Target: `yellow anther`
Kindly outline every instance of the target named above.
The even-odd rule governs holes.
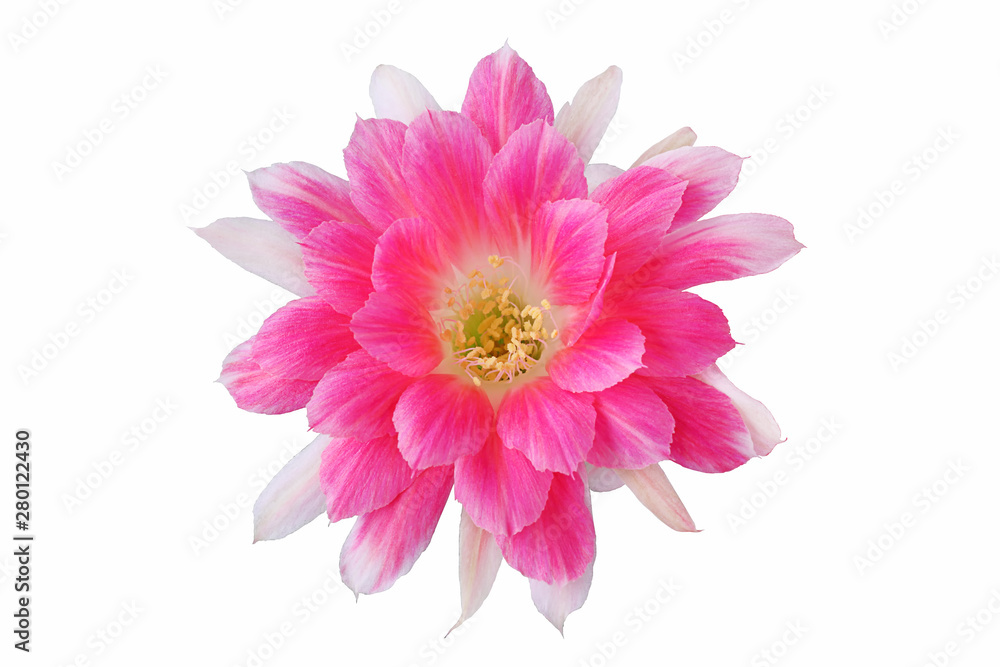
[[[489,316],[481,322],[477,328],[477,333],[481,334],[488,329],[496,318],[496,316]]]
[[[476,376],[472,376],[472,378],[474,385],[478,387],[482,385],[482,384],[481,380],[477,377]]]
[[[484,343],[483,348],[485,353],[488,354],[494,349],[495,345],[494,341],[491,338]]]
[[[497,255],[491,255],[488,257],[488,261],[493,268],[498,268],[504,264],[504,260]]]
[[[446,286],[444,289],[444,293],[447,294],[452,294],[452,292],[453,292],[451,288]]]
[[[551,338],[554,339],[558,336],[559,332],[557,329],[554,329],[551,334]]]
[[[546,299],[542,299],[540,303],[543,310],[548,310],[552,307],[551,306],[550,302]]]
[[[450,329],[441,332],[441,338],[446,342],[451,342],[454,332]]]

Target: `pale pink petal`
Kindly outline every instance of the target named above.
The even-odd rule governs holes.
[[[284,379],[262,370],[260,366],[252,357],[252,348],[254,337],[237,346],[224,360],[221,374],[218,381],[224,385],[240,408],[252,412],[264,414],[282,414],[303,408],[308,403],[317,384],[315,381],[295,380]]]
[[[697,530],[691,517],[676,492],[659,465],[655,464],[640,470],[617,469],[617,473],[641,503],[666,525],[675,530],[685,532],[693,532]]]
[[[593,561],[596,550],[596,540],[593,517],[586,498],[587,491],[583,471],[570,475],[554,474],[547,503],[539,519],[513,536],[497,535],[497,541],[508,563],[527,577],[551,584],[561,585],[583,576],[588,565]]]
[[[348,325],[350,319],[336,311],[320,297],[307,297],[289,302],[265,320],[253,342],[252,355],[263,370],[286,379],[318,381],[330,369],[358,347]]]
[[[485,445],[475,454],[457,459],[455,466],[455,497],[461,503],[477,525],[495,534],[513,534],[537,520],[545,505],[553,473],[536,470],[524,455],[503,445],[495,432],[488,437]]]
[[[647,385],[664,401],[674,418],[675,426],[670,455],[672,460],[688,468],[705,472],[723,472],[736,468],[757,455],[754,444],[741,416],[727,395],[700,381],[692,378],[646,378]]]
[[[483,200],[483,183],[492,155],[488,144],[473,122],[461,114],[447,111],[431,111],[419,116],[407,129],[403,156],[402,171],[409,194],[419,217],[439,227],[448,238],[460,238],[470,241],[487,239],[489,231],[486,224]]]
[[[618,384],[596,394],[594,405],[597,414],[594,445],[587,457],[589,463],[607,468],[640,469],[669,458],[674,424],[674,419],[662,400],[638,378],[629,378]]]
[[[554,126],[575,144],[584,162],[589,162],[606,131],[617,109],[622,81],[622,71],[617,66],[611,66],[606,71],[583,84],[574,97],[571,103],[562,108],[555,120]]]
[[[544,121],[538,120],[523,126],[513,133],[491,163],[484,182],[487,213],[497,230],[496,237],[504,253],[511,253],[524,244],[524,236],[540,205],[546,202],[588,196],[583,163],[579,158],[574,147],[563,136]]]
[[[394,432],[392,417],[397,401],[404,390],[413,382],[412,378],[392,370],[388,365],[373,358],[364,350],[358,350],[327,372],[313,390],[312,397],[307,406],[309,425],[312,430],[340,437],[352,437],[362,440],[367,440]]]
[[[782,218],[771,215],[750,213],[720,216],[693,222],[667,234],[651,262],[655,271],[657,284],[676,289],[684,289],[696,285],[766,273],[773,270],[799,252],[804,246],[794,238],[792,225]]]
[[[322,453],[322,463],[319,469],[319,479],[326,502],[327,515],[331,522],[367,513],[385,506],[392,501],[413,482],[415,473],[407,464],[400,454],[397,445],[397,438],[395,434],[378,437],[367,441],[352,438],[334,438]]]
[[[284,538],[321,515],[325,506],[325,498],[320,484],[319,473],[322,454],[330,439],[321,434],[297,454],[271,479],[256,501],[253,508],[254,524],[254,542]]]
[[[687,146],[692,146],[698,137],[690,127],[683,127],[666,137],[649,148],[633,163],[632,168],[641,165],[651,158],[666,152]]]
[[[401,576],[406,574],[429,544],[452,487],[452,466],[442,466],[428,469],[418,474],[413,483],[386,506],[358,518],[343,547],[340,558],[340,569],[343,582],[356,594],[371,594],[388,589]]]
[[[373,292],[364,306],[356,312],[351,320],[351,326],[358,343],[372,356],[399,372],[414,377],[425,375],[435,368],[443,358],[442,342],[439,337],[436,325],[425,307],[411,294],[402,290]]]
[[[627,171],[619,177],[606,181],[595,190],[590,198],[607,209],[608,233],[605,253],[617,253],[616,276],[629,275],[641,266],[651,257],[670,228],[674,216],[680,207],[687,184],[666,171],[649,167],[638,167]]]
[[[573,346],[582,335],[586,331],[597,321],[604,309],[604,297],[614,271],[616,259],[616,255],[612,253],[605,258],[603,269],[597,287],[586,303],[564,308],[566,312],[562,319],[559,337],[562,341],[564,346]]]
[[[588,472],[588,486],[591,491],[600,492],[608,492],[622,487],[624,483],[618,476],[613,469],[594,466],[588,463],[586,467]]]
[[[452,247],[435,227],[418,218],[408,218],[395,221],[379,239],[375,251],[371,280],[378,291],[407,290],[420,301],[428,306],[441,298],[446,279],[454,277]]]
[[[459,577],[462,609],[460,617],[451,630],[453,630],[467,620],[480,608],[490,592],[503,559],[502,554],[493,536],[487,531],[475,525],[468,513],[463,510],[460,521],[459,538]]]
[[[460,457],[475,454],[485,443],[493,421],[493,409],[485,393],[464,376],[433,374],[419,379],[404,391],[395,408],[393,422],[399,436],[399,449],[406,460],[415,470],[452,463]]]
[[[380,65],[373,71],[369,91],[377,117],[399,121],[408,124],[426,109],[440,110],[440,107],[433,97],[415,76],[391,65]]]
[[[302,251],[294,236],[274,221],[248,218],[222,218],[203,228],[191,228],[194,232],[224,256],[243,268],[299,296],[310,296],[316,292],[305,278]]]
[[[551,101],[542,82],[536,78],[531,68],[515,51],[505,44],[500,50],[480,60],[473,72],[462,107],[462,113],[473,120],[486,138],[493,153],[499,151],[513,133],[523,125],[539,119],[552,123],[554,114]]]
[[[742,158],[717,147],[699,147],[692,146],[679,148],[658,155],[646,161],[645,165],[664,169],[675,176],[689,182],[684,193],[682,206],[675,216],[672,225],[673,229],[678,229],[683,225],[699,219],[710,211],[735,188],[742,164]]]
[[[585,393],[571,393],[559,388],[549,377],[540,377],[510,389],[504,397],[498,409],[497,430],[505,446],[518,450],[525,455],[538,470],[549,470],[568,474],[575,472],[593,445],[596,414],[593,407],[593,396]]]
[[[641,367],[644,353],[644,338],[638,326],[621,319],[608,319],[599,321],[588,329],[571,347],[565,347],[554,354],[547,364],[546,369],[553,382],[563,389],[574,392],[598,392],[619,383]]]
[[[363,306],[373,288],[370,276],[377,234],[366,226],[332,221],[318,224],[302,242],[306,276],[319,295],[337,311],[346,315],[351,315]]]
[[[300,240],[313,228],[321,222],[333,220],[354,224],[368,225],[366,221],[352,203],[349,183],[313,165],[303,162],[277,163],[247,173],[253,199],[259,208]]]
[[[604,246],[607,233],[607,214],[601,206],[583,199],[572,199],[543,204],[531,224],[531,266],[532,280],[536,281],[553,304],[576,304],[586,301],[596,289],[605,263]]]
[[[566,618],[573,612],[583,607],[589,594],[593,578],[593,562],[590,562],[580,577],[562,584],[551,584],[529,578],[531,596],[537,610],[562,634]]]
[[[613,165],[602,163],[589,163],[585,169],[585,174],[588,190],[591,193],[601,184],[608,180],[620,176],[626,171]]]
[[[759,401],[750,396],[734,385],[716,365],[712,365],[694,377],[728,396],[739,413],[751,436],[756,454],[760,456],[767,456],[778,443],[782,442],[780,429],[771,412]]]
[[[350,180],[352,201],[379,234],[398,218],[412,217],[414,212],[402,174],[402,161],[404,141],[407,128],[402,122],[386,119],[372,119],[364,120],[359,118],[349,143],[344,152],[345,167]]]

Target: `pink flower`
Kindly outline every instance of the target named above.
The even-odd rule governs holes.
[[[356,594],[383,591],[408,572],[428,544],[451,491],[463,507],[460,537],[461,623],[485,601],[502,559],[529,578],[535,606],[557,627],[587,598],[596,551],[590,493],[626,485],[659,519],[676,530],[693,531],[695,525],[658,464],[665,459],[704,472],[724,472],[771,451],[781,435],[766,407],[733,386],[713,363],[735,345],[720,308],[685,290],[698,284],[769,272],[801,249],[787,221],[767,214],[706,216],[736,185],[742,159],[716,147],[692,147],[696,135],[686,127],[649,149],[630,170],[588,163],[617,107],[622,73],[613,67],[589,82],[556,115],[544,85],[507,45],[476,65],[461,112],[443,111],[413,76],[385,65],[375,70],[371,88],[377,119],[358,120],[344,155],[348,181],[305,163],[278,164],[248,174],[254,201],[272,220],[222,219],[197,232],[233,261],[301,296],[275,313],[225,360],[220,379],[242,409],[271,415],[305,408],[316,438],[268,485],[255,506],[256,539],[283,538],[325,510],[331,521],[359,517],[340,554],[341,577]]]

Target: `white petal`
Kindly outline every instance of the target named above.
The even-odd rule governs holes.
[[[587,599],[593,578],[593,560],[587,567],[583,575],[576,579],[561,585],[552,585],[537,580],[529,579],[532,599],[537,609],[562,633],[565,621],[569,614],[581,608]]]
[[[657,463],[644,469],[636,470],[615,469],[618,475],[640,501],[644,505],[665,524],[677,531],[697,532],[693,521],[665,474]]]
[[[502,554],[493,535],[475,525],[463,508],[461,519],[459,539],[459,577],[462,609],[461,616],[452,628],[453,630],[471,617],[482,605],[491,590],[502,560]]]
[[[593,163],[585,166],[585,177],[587,181],[588,189],[588,193],[593,193],[594,189],[605,181],[623,174],[624,170],[613,165],[602,163]]]
[[[623,482],[613,469],[595,466],[587,463],[589,490],[599,492],[606,492],[618,489],[623,486]]]
[[[724,373],[715,364],[694,377],[728,396],[739,413],[751,436],[755,452],[759,456],[765,456],[771,452],[776,445],[782,441],[780,428],[770,411],[759,401],[750,396],[734,385]]]
[[[634,167],[642,164],[651,158],[674,149],[687,146],[692,146],[698,137],[690,127],[683,127],[655,144],[645,151],[632,165]]]
[[[554,126],[576,145],[579,154],[585,163],[589,162],[609,125],[617,109],[622,81],[622,72],[617,66],[612,66],[600,75],[584,83],[574,97],[571,103],[563,106],[556,117]]]
[[[370,85],[370,94],[377,117],[396,120],[409,125],[419,114],[428,109],[435,110],[441,109],[432,96],[416,77],[391,65],[380,65],[373,72]]]
[[[316,438],[283,467],[266,486],[254,505],[254,541],[279,539],[288,535],[310,522],[325,511],[326,501],[320,485],[319,470],[323,451],[330,442],[330,437],[321,435]]]
[[[241,267],[299,296],[310,296],[316,294],[305,277],[302,250],[295,238],[274,221],[248,218],[222,218],[203,228],[192,228],[195,233],[210,244],[220,253]]]

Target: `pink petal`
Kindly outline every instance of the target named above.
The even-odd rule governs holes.
[[[332,221],[318,224],[302,242],[306,276],[319,295],[337,311],[346,315],[351,315],[363,306],[373,288],[370,276],[377,234],[366,226]]]
[[[462,609],[460,617],[451,630],[453,630],[471,617],[482,605],[491,590],[502,560],[502,554],[492,534],[476,525],[464,510],[461,517],[459,533],[459,577]]]
[[[555,121],[555,127],[577,146],[581,158],[585,162],[589,162],[606,131],[617,109],[622,81],[622,72],[618,67],[612,66],[600,75],[584,83],[574,97],[572,103],[565,105],[560,111]]]
[[[589,594],[593,578],[593,562],[590,562],[580,577],[562,584],[550,584],[533,579],[529,579],[531,596],[537,610],[562,634],[564,630],[565,621],[570,614],[583,606]]]
[[[330,439],[326,436],[320,435],[297,454],[271,479],[256,501],[253,508],[254,522],[254,542],[282,538],[294,532],[323,513],[325,498],[319,482],[319,471],[322,454]]]
[[[360,517],[351,531],[341,551],[340,566],[342,581],[357,594],[370,594],[386,590],[401,576],[406,574],[429,544],[452,487],[452,466],[443,466],[422,471],[410,486],[386,506]]]
[[[317,385],[307,406],[310,429],[340,437],[352,437],[362,440],[367,440],[394,432],[392,417],[397,401],[405,389],[412,383],[412,379],[393,370],[387,365],[373,358],[365,350],[358,350],[327,372]]]
[[[435,374],[420,378],[404,391],[394,411],[393,422],[399,436],[399,449],[406,461],[417,470],[439,465],[450,464],[460,457],[475,454],[482,447],[488,436],[493,419],[493,409],[484,392],[463,376]]]
[[[378,291],[407,290],[420,301],[429,306],[440,299],[447,279],[454,277],[451,247],[436,228],[419,218],[408,218],[395,221],[379,239],[375,251],[371,280]]]
[[[616,275],[630,275],[651,257],[669,229],[674,216],[680,207],[686,184],[666,171],[649,167],[638,167],[627,171],[619,177],[606,181],[593,192],[590,199],[599,203],[608,211],[608,234],[605,253],[617,253]]]
[[[211,245],[224,256],[243,268],[299,296],[309,296],[316,293],[304,275],[302,251],[294,236],[273,221],[247,218],[222,218],[203,228],[191,228],[195,233]]]
[[[588,196],[583,163],[579,158],[573,145],[547,123],[539,120],[523,126],[514,132],[490,165],[484,184],[487,214],[500,230],[496,233],[504,253],[512,253],[524,244],[524,236],[539,206],[546,202]]]
[[[610,179],[615,178],[625,173],[625,170],[613,165],[602,163],[589,163],[585,169],[585,175],[587,182],[588,192],[592,192],[601,184]]]
[[[766,273],[773,270],[799,252],[804,246],[795,240],[791,224],[777,216],[750,213],[721,216],[689,223],[678,230],[667,234],[651,263],[655,271],[657,284],[676,289],[686,289],[691,286]]]
[[[554,354],[545,367],[549,375],[560,388],[573,392],[600,391],[619,383],[641,367],[644,353],[644,338],[638,326],[621,319],[601,320],[585,332],[572,347],[564,347]]]
[[[326,502],[326,511],[331,522],[371,512],[388,504],[412,483],[415,474],[399,453],[396,435],[392,434],[365,441],[353,438],[334,438],[323,452],[319,479]]]
[[[698,137],[690,127],[683,127],[666,137],[649,148],[633,163],[632,168],[643,164],[650,159],[660,154],[686,146],[692,146]]]
[[[370,222],[371,226],[380,234],[396,219],[410,217],[415,213],[402,175],[402,159],[406,125],[395,120],[383,119],[358,119],[350,141],[344,152],[345,165],[351,184],[351,200]]]
[[[387,364],[394,370],[413,377],[425,376],[443,360],[442,342],[438,334],[436,325],[425,307],[410,293],[399,290],[372,293],[364,306],[356,312],[351,320],[351,327],[358,342],[370,355]]]
[[[588,463],[586,467],[588,472],[588,486],[591,491],[600,492],[608,492],[622,487],[624,483],[618,476],[613,469],[594,466]]]
[[[524,454],[538,470],[549,470],[568,474],[575,472],[593,445],[596,414],[593,407],[593,396],[589,394],[576,394],[561,390],[549,377],[540,377],[510,389],[504,397],[498,409],[497,432],[505,445]]]
[[[295,380],[284,379],[262,370],[259,364],[252,357],[253,337],[235,348],[224,360],[222,371],[218,381],[224,385],[240,408],[252,412],[263,414],[282,414],[303,408],[308,403],[317,383],[313,381]]]
[[[494,534],[513,534],[538,519],[545,505],[553,473],[539,471],[518,451],[505,447],[494,431],[487,439],[486,443],[478,453],[457,459],[455,466],[455,496],[476,524]]]
[[[411,74],[390,65],[379,65],[373,72],[369,90],[377,118],[391,119],[408,124],[426,109],[440,110],[440,106],[418,79]]]
[[[688,468],[705,472],[724,472],[738,467],[756,455],[752,439],[739,413],[728,396],[704,383],[692,378],[648,378],[646,383],[664,402],[675,420],[675,427],[670,452],[670,459]]]
[[[678,229],[683,225],[697,220],[710,211],[735,188],[742,163],[742,158],[716,147],[697,147],[692,146],[679,148],[658,155],[646,161],[645,165],[664,169],[678,178],[689,181],[684,194],[682,206],[675,216],[672,225],[673,229]]]
[[[728,396],[739,413],[752,438],[755,452],[758,456],[767,456],[778,443],[782,442],[780,429],[771,412],[759,401],[753,398],[734,385],[716,365],[712,365],[694,377]]]
[[[407,129],[403,157],[402,172],[412,201],[419,217],[439,227],[448,238],[479,240],[488,238],[483,206],[483,181],[492,156],[489,145],[469,118],[455,112],[431,111],[418,117]]]
[[[307,297],[289,302],[265,320],[253,342],[252,355],[262,370],[285,379],[317,381],[330,369],[359,348],[348,326],[349,318],[335,311],[321,297]]]
[[[497,535],[497,541],[508,563],[527,577],[550,584],[561,585],[583,576],[588,565],[593,561],[596,550],[596,538],[592,514],[587,504],[585,479],[582,472],[570,475],[554,474],[547,503],[539,519],[513,536]]]
[[[253,199],[258,208],[280,224],[301,241],[318,223],[334,220],[354,224],[367,225],[366,221],[352,203],[350,189],[348,182],[308,163],[302,162],[276,164],[247,173]]]
[[[595,443],[587,457],[589,463],[607,468],[640,469],[669,458],[674,424],[674,419],[662,400],[638,378],[630,378],[595,395],[594,407],[597,413]]]
[[[640,470],[631,470],[621,469],[616,471],[638,500],[666,525],[675,530],[685,532],[696,532],[694,523],[673,487],[658,464]]]
[[[616,259],[616,255],[612,253],[606,257],[600,278],[597,287],[591,295],[586,303],[564,308],[567,312],[563,319],[559,336],[565,347],[573,346],[585,332],[597,321],[604,309],[604,297],[614,271]]]
[[[493,153],[499,151],[513,133],[523,125],[539,119],[552,123],[554,115],[553,107],[544,85],[535,76],[531,68],[515,51],[505,44],[500,50],[480,60],[473,72],[462,107],[462,113],[473,120],[486,138]]]
[[[605,262],[604,247],[607,231],[607,213],[598,205],[587,200],[576,199],[544,203],[531,225],[531,266],[532,280],[537,282],[553,304],[574,304],[586,301],[596,289]]]

